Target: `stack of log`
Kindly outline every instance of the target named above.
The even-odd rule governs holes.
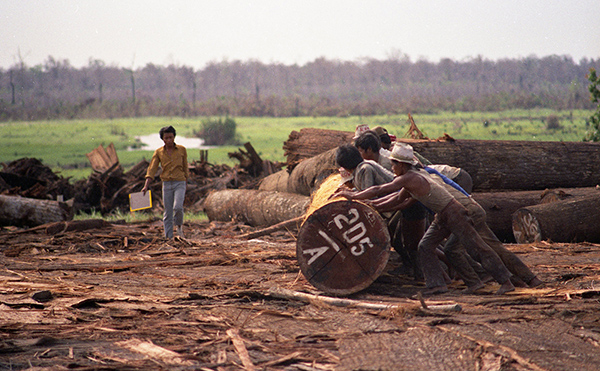
[[[473,178],[473,196],[486,210],[490,227],[503,241],[524,243],[548,239],[557,242],[589,241],[600,242],[600,230],[596,227],[600,219],[600,209],[595,206],[600,196],[600,144],[585,142],[553,142],[456,140],[446,135],[439,139],[397,139],[413,146],[416,151],[434,164],[446,164],[465,169]],[[339,145],[351,143],[354,133],[310,128],[292,132],[284,145],[288,168],[263,179],[258,189],[262,190],[297,193],[308,196],[315,191],[322,179],[336,170],[335,159],[335,150]]]

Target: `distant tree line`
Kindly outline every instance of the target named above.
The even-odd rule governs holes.
[[[165,67],[151,64],[135,69],[107,65],[101,60],[90,59],[87,66],[75,69],[67,59],[61,60],[50,57],[41,65],[29,66],[22,61],[7,69],[0,69],[0,121],[66,118],[104,118],[146,116],[335,116],[430,112],[441,110],[462,111],[492,111],[517,108],[593,109],[586,78],[591,68],[600,69],[600,60],[583,59],[576,63],[568,56],[531,57],[493,61],[480,57],[459,61],[443,59],[436,63],[425,60],[411,61],[407,55],[400,55],[383,60],[367,59],[351,62],[319,58],[304,65],[265,64],[258,61],[229,61],[213,62],[198,70],[187,66],[170,65]]]

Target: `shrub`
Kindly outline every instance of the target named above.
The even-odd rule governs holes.
[[[588,88],[591,94],[591,98],[592,102],[596,104],[596,109],[594,113],[590,116],[589,121],[591,129],[583,140],[598,142],[596,141],[600,141],[600,76],[597,75],[596,70],[592,68],[589,73],[587,77],[590,82],[590,84]]]
[[[235,139],[236,133],[236,124],[235,120],[229,117],[214,119],[207,119],[203,121],[199,130],[199,131],[193,133],[198,137],[204,139],[206,145],[223,145],[230,144],[234,145],[238,144]]]
[[[559,117],[556,115],[549,115],[546,120],[546,126],[548,130],[553,130],[560,129],[561,127]]]

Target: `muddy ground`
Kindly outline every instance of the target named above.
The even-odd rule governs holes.
[[[252,228],[232,223],[186,223],[187,240],[162,240],[162,224],[157,221],[137,224],[114,224],[96,229],[48,234],[44,228],[31,229],[5,228],[0,231],[1,266],[0,277],[0,370],[242,370],[600,370],[600,245],[539,243],[528,245],[508,245],[547,283],[542,288],[517,290],[501,297],[493,294],[498,285],[491,283],[478,295],[461,295],[462,286],[456,282],[449,293],[425,298],[424,305],[414,295],[424,287],[405,276],[388,274],[398,263],[393,256],[386,271],[370,288],[348,297],[361,305],[339,307],[317,298],[306,303],[286,295],[295,292],[320,294],[299,272],[295,254],[295,232],[284,231],[249,241],[236,237]],[[435,307],[444,304],[459,304],[462,311],[443,311]],[[369,308],[365,303],[381,304]]]

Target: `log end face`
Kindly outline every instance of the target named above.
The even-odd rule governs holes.
[[[513,215],[512,227],[514,236],[517,243],[522,244],[538,242],[542,241],[542,236],[540,224],[536,217],[532,213],[525,209],[518,209]]]
[[[363,204],[351,201],[337,201],[325,205],[318,209],[310,215],[300,229],[297,242],[297,257],[301,271],[308,281],[317,288],[327,293],[337,295],[348,295],[364,289],[374,282],[382,272],[386,265],[389,258],[389,234],[383,220],[374,210]]]

